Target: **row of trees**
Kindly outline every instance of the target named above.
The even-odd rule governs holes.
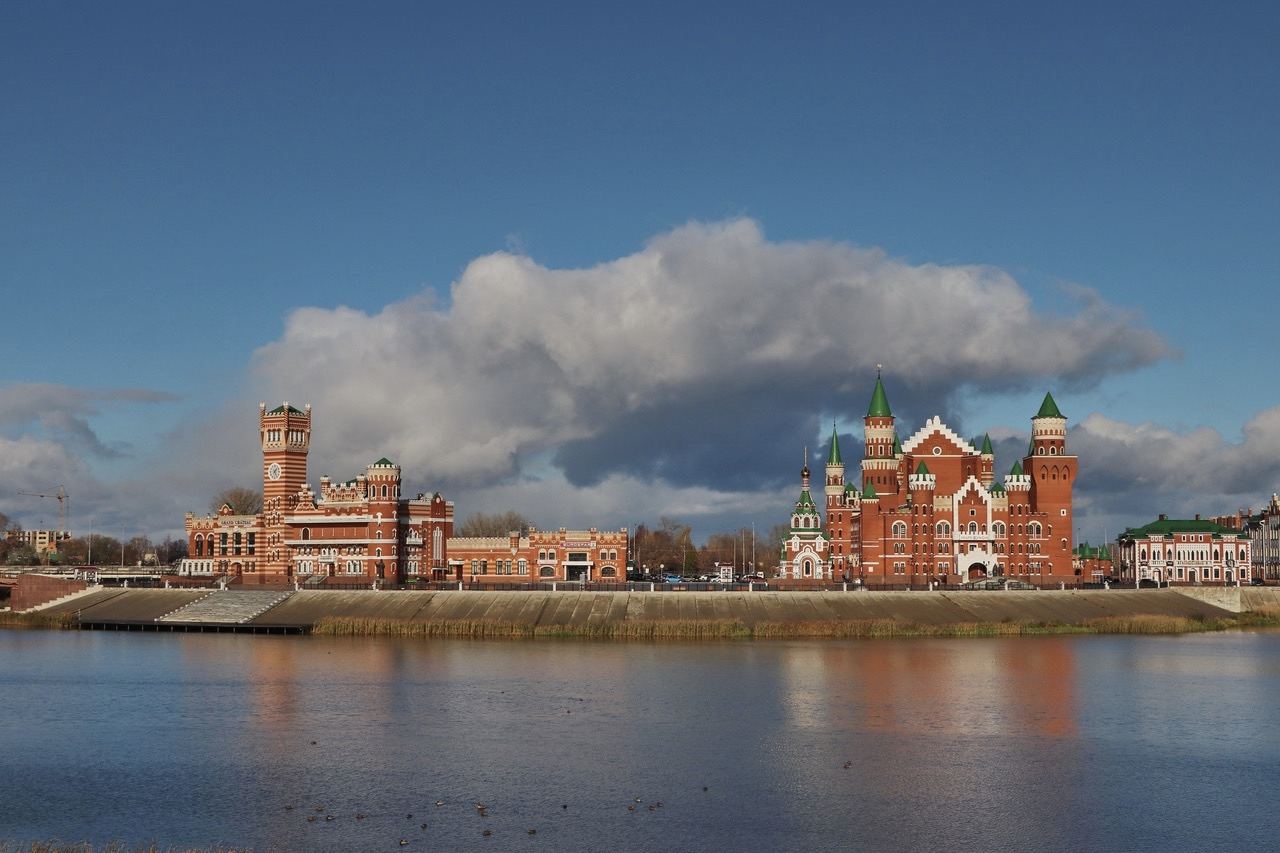
[[[638,570],[653,573],[663,570],[687,575],[708,574],[715,572],[717,563],[734,565],[739,573],[759,571],[768,573],[778,565],[780,548],[789,528],[786,524],[774,526],[767,532],[755,532],[749,527],[710,534],[703,545],[694,545],[691,525],[675,518],[663,516],[655,526],[644,522],[636,526],[629,556]]]

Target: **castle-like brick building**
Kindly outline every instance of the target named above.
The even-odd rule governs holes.
[[[1049,393],[1033,419],[1029,451],[1000,482],[994,475],[994,453],[988,436],[976,447],[934,416],[905,440],[900,440],[883,382],[878,376],[864,422],[865,449],[858,480],[848,482],[835,429],[832,433],[825,471],[825,543],[818,545],[809,526],[808,469],[803,470],[803,492],[783,547],[781,572],[785,578],[804,580],[857,580],[880,583],[943,581],[952,582],[999,574],[1045,583],[1074,578],[1072,494],[1079,462],[1066,448],[1066,420]],[[802,556],[805,547],[814,553],[826,552],[826,560]]]
[[[307,466],[312,424],[311,405],[300,410],[286,403],[268,411],[264,403],[259,406],[259,431],[262,454],[263,507],[259,513],[241,516],[225,505],[211,516],[185,515],[188,555],[181,565],[181,575],[225,576],[246,584],[278,584],[299,581],[365,584],[392,584],[418,580],[466,580],[481,583],[625,579],[628,531],[568,530],[513,532],[509,537],[454,537],[454,505],[439,494],[403,496],[400,466],[383,457],[351,479],[339,482],[321,476],[318,493],[310,485]]]

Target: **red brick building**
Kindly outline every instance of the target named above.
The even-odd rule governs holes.
[[[225,575],[239,578],[245,583],[270,583],[320,577],[356,582],[399,582],[413,578],[440,579],[448,574],[445,543],[453,532],[453,505],[438,494],[405,498],[401,493],[401,468],[382,457],[349,481],[336,482],[322,476],[317,494],[308,481],[307,461],[311,432],[311,406],[300,411],[286,403],[269,411],[260,404],[259,428],[263,459],[263,509],[256,515],[235,515],[227,505],[211,516],[187,515],[188,556],[179,572],[194,575]]]
[[[260,404],[259,429],[262,452],[263,508],[257,515],[236,515],[228,505],[209,516],[185,515],[189,557],[181,563],[180,575],[226,576],[245,584],[277,584],[298,581],[396,584],[416,580],[474,580],[479,583],[625,580],[628,540],[627,531],[576,530],[530,531],[505,537],[454,538],[454,505],[439,494],[404,497],[400,467],[383,457],[349,480],[336,482],[323,475],[315,492],[309,482],[307,466],[312,424],[311,406],[299,410],[286,403],[269,411]]]
[[[447,551],[451,577],[481,584],[569,581],[604,582],[625,582],[629,533],[625,528],[618,531],[604,531],[594,528],[578,531],[562,528],[552,531],[542,531],[531,527],[525,535],[515,530],[505,537],[457,537],[447,540]]]
[[[878,377],[864,422],[865,447],[860,483],[848,482],[834,428],[826,468],[826,527],[833,578],[883,583],[943,581],[953,582],[997,574],[1043,583],[1074,579],[1072,494],[1079,463],[1066,449],[1066,420],[1049,393],[1033,419],[1029,451],[1000,482],[996,480],[994,454],[988,436],[976,447],[933,416],[904,441],[900,439],[882,380]]]
[[[1128,529],[1118,537],[1121,577],[1132,582],[1147,580],[1159,583],[1213,583],[1230,584],[1251,582],[1252,572],[1251,543],[1247,532],[1232,529],[1199,517],[1192,519],[1170,519],[1162,513],[1156,520],[1141,527]]]

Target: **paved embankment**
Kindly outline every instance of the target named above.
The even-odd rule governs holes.
[[[1083,625],[1101,620],[1151,616],[1185,620],[1222,620],[1250,610],[1280,610],[1280,589],[1198,589],[1162,590],[972,591],[898,592],[764,592],[412,591],[344,591],[300,590],[270,604],[271,592],[252,592],[268,608],[249,619],[247,609],[236,610],[235,619],[217,617],[219,601],[233,599],[237,593],[202,590],[114,589],[96,591],[49,608],[50,613],[78,614],[81,624],[99,627],[154,624],[160,628],[197,611],[211,611],[203,620],[232,623],[245,630],[307,630],[322,622],[338,620],[429,626],[500,625],[550,632],[619,625],[685,625],[734,623],[749,629],[772,626],[883,622],[921,626],[1026,624]]]
[[[211,590],[205,589],[190,590],[156,589],[102,589],[94,593],[53,606],[42,612],[49,614],[78,614],[81,623],[110,624],[130,624],[149,623],[211,594]]]
[[[1074,623],[1107,617],[1145,615],[1209,618],[1229,615],[1229,609],[1167,590],[1055,591],[821,592],[607,592],[525,591],[496,592],[456,591],[423,592],[303,591],[256,619],[254,625],[314,624],[325,618],[398,620],[410,622],[483,621],[544,626],[575,626],[628,621],[658,622],[737,621],[744,624],[881,620],[936,625],[1013,621]]]

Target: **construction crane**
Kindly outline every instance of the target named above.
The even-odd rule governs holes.
[[[57,489],[56,493],[51,494],[24,492],[20,491],[17,494],[28,496],[50,499],[57,499],[59,506],[59,527],[55,537],[68,532],[67,523],[69,508],[69,496],[66,492],[64,486],[59,485]]]

